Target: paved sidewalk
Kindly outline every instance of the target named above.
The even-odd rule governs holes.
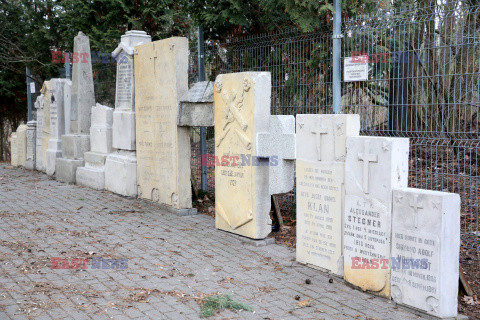
[[[258,247],[245,244],[229,234],[215,229],[213,218],[206,216],[180,217],[161,211],[152,203],[76,186],[63,184],[50,179],[46,175],[0,164],[0,319],[198,319],[201,299],[211,294],[224,293],[253,307],[255,313],[224,310],[212,319],[419,319],[414,315],[397,308],[387,300],[371,296],[350,288],[337,279],[331,284],[327,275],[294,262],[295,254],[291,249],[277,245]],[[50,257],[77,258],[128,258],[128,270],[105,270],[89,268],[85,270],[63,270],[51,269]],[[299,302],[309,300],[306,307],[300,307]],[[306,284],[305,279],[310,279],[312,284]]]

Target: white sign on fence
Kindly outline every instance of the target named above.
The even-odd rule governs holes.
[[[32,94],[35,93],[35,83],[34,82],[30,82],[30,90]]]
[[[352,57],[344,57],[344,81],[347,82],[360,81],[364,81],[368,80],[368,57],[360,56]]]

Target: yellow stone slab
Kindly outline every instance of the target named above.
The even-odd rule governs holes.
[[[138,191],[141,198],[149,199],[179,209],[191,207],[190,159],[191,155],[190,144],[190,127],[177,127],[178,99],[188,90],[188,39],[179,37],[175,37],[141,45],[135,47],[134,63],[135,83],[137,171]]]

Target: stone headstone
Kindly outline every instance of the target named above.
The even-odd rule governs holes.
[[[345,181],[344,252],[344,279],[354,285],[378,295],[390,298],[390,265],[384,263],[391,257],[391,223],[392,189],[406,187],[408,175],[408,160],[409,142],[407,138],[370,137],[347,137],[347,146]]]
[[[292,190],[294,186],[295,176],[295,162],[296,156],[295,143],[295,117],[287,115],[271,115],[269,118],[269,131],[266,133],[262,132],[257,135],[257,157],[269,158],[269,193],[273,195],[286,193]]]
[[[16,162],[15,166],[20,166],[24,167],[27,159],[27,129],[28,129],[27,125],[23,124],[21,124],[17,129],[15,135],[15,143],[14,150]]]
[[[178,126],[201,127],[205,127],[214,126],[214,118],[213,83],[209,81],[196,82],[180,99],[179,107]]]
[[[135,150],[136,146],[135,135],[136,137],[135,126],[135,85],[134,62],[133,53],[134,55],[134,47],[140,45],[151,42],[151,37],[143,31],[132,30],[121,36],[121,41],[119,45],[112,54],[117,61],[116,93],[113,129],[113,147],[118,149],[129,150]]]
[[[297,158],[296,162],[297,230],[296,257],[299,262],[312,265],[341,276],[343,275],[343,217],[345,190],[345,171],[346,141],[347,137],[358,136],[360,128],[360,119],[358,115],[348,115],[344,114],[332,115],[299,115],[297,117]]]
[[[46,152],[46,174],[52,176],[55,172],[55,167],[56,159],[62,157],[61,146],[61,136],[65,134],[64,102],[64,87],[67,80],[65,79],[52,79],[49,81],[50,87],[50,138],[48,144],[48,148]]]
[[[45,81],[42,86],[41,93],[43,96],[43,123],[42,146],[41,151],[42,149],[42,156],[43,172],[46,172],[47,157],[48,143],[50,139],[51,128],[50,121],[51,121],[50,116],[50,106],[51,102],[50,85],[50,81]]]
[[[391,278],[392,298],[395,302],[419,309],[439,318],[457,317],[457,300],[459,276],[460,226],[460,198],[458,194],[408,188],[393,190],[392,237]]]
[[[85,167],[77,167],[76,180],[76,184],[87,186],[99,190],[105,189],[105,161],[108,153],[112,152],[112,133],[113,109],[97,103],[96,106],[92,107],[91,118],[90,141],[91,151],[84,153]]]
[[[18,166],[19,164],[18,157],[17,140],[17,136],[16,132],[12,132],[10,142],[10,151],[11,165],[14,166]]]
[[[74,52],[79,54],[79,63],[73,63],[71,95],[70,124],[70,134],[88,135],[90,129],[91,109],[95,104],[95,99],[91,59],[90,45],[89,38],[80,31],[74,39]]]
[[[168,207],[178,210],[178,214],[182,215],[197,212],[192,209],[190,175],[191,177],[190,160],[191,156],[190,143],[190,128],[177,126],[179,98],[188,90],[188,39],[175,37],[141,45],[136,47],[135,64],[135,90],[137,167],[138,193],[139,197],[152,200]]]
[[[258,133],[269,133],[271,81],[270,72],[245,72],[239,73],[219,75],[215,82],[215,156],[225,163],[215,166],[216,228],[254,239],[263,239],[271,232],[269,178],[269,158],[258,158],[257,152],[258,148],[257,141]]]
[[[56,180],[67,183],[76,183],[76,169],[84,165],[84,153],[90,150],[90,142],[91,110],[95,103],[95,99],[92,70],[90,48],[89,38],[80,31],[74,40],[74,52],[79,53],[79,61],[73,64],[70,112],[70,134],[63,135],[61,139],[62,153],[62,158],[58,158],[55,163]]]
[[[65,134],[69,134],[70,132],[70,122],[71,114],[70,116],[71,104],[71,93],[72,81],[67,79],[66,80],[64,86],[64,100],[63,98],[64,104],[64,115],[65,131],[64,129]]]
[[[113,117],[112,146],[118,150],[108,155],[105,164],[105,189],[126,196],[135,196],[137,194],[136,139],[135,100],[135,85],[134,62],[133,54],[135,46],[151,42],[151,37],[142,31],[129,31],[121,37],[121,42],[112,55],[117,61],[116,96],[116,103]]]
[[[43,116],[44,98],[43,94],[37,97],[34,106],[36,109],[37,122],[36,127],[36,147],[35,154],[36,152],[35,161],[35,169],[39,171],[45,171],[45,165],[43,162],[43,147],[42,143],[43,137]]]
[[[28,122],[27,123],[27,154],[26,158],[25,167],[26,168],[30,170],[34,170],[35,168],[36,146],[36,126],[37,122],[35,121],[30,121]]]

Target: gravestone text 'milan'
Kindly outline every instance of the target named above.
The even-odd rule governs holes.
[[[460,198],[458,194],[409,188],[393,190],[392,237],[392,243],[391,272],[392,298],[395,302],[417,308],[437,317],[457,317],[457,300],[459,276],[460,226]]]
[[[164,205],[166,209],[171,209],[179,214],[189,214],[192,207],[190,178],[191,174],[190,163],[191,152],[190,147],[190,127],[177,127],[178,109],[179,98],[188,90],[188,39],[176,37],[140,45],[135,47],[136,53],[134,57],[135,69],[135,100],[138,195],[142,198],[149,199]]]
[[[297,261],[321,268],[338,275],[343,275],[343,217],[345,190],[345,172],[346,138],[350,136],[358,136],[360,127],[359,115],[297,115],[296,131],[297,137],[296,179],[297,185],[297,242],[296,249]]]
[[[392,189],[402,187],[406,187],[408,175],[408,160],[409,142],[407,138],[365,137],[347,137],[347,148],[345,178],[344,242],[344,278],[352,284],[372,293],[390,298],[390,267],[388,263],[391,252],[391,217]]]
[[[215,155],[220,163],[215,166],[215,202],[216,228],[254,239],[263,239],[271,232],[269,178],[269,171],[270,159],[257,157],[257,134],[269,132],[271,81],[270,72],[245,72],[239,73],[219,75],[216,80],[214,88],[215,112]]]

